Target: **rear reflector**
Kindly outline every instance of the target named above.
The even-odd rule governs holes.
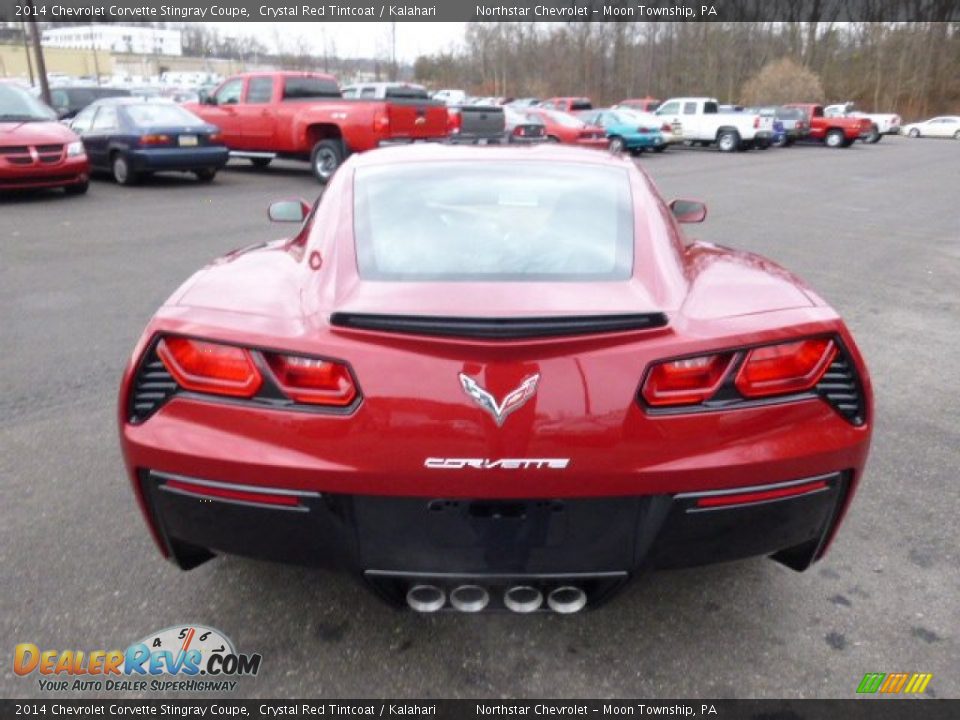
[[[215,486],[195,484],[179,480],[170,479],[163,484],[166,488],[193,495],[245,502],[292,507],[300,504],[298,497],[294,495],[285,495],[228,488]]]
[[[736,387],[743,396],[750,398],[806,391],[816,386],[836,354],[836,347],[831,339],[817,338],[757,348],[750,350],[736,377]]]
[[[228,396],[250,398],[256,394],[262,383],[262,378],[247,350],[233,346],[178,337],[166,337],[159,342],[156,351],[163,364],[181,387],[187,390]]]
[[[755,503],[802,495],[828,488],[827,482],[822,480],[802,484],[760,491],[699,497],[696,502],[697,507],[719,507]]]
[[[300,356],[265,353],[265,357],[282,391],[294,401],[307,404],[340,407],[348,406],[356,399],[357,391],[350,372],[345,365],[320,359]]]
[[[650,406],[674,406],[700,403],[712,396],[719,387],[727,373],[734,355],[733,353],[722,353],[665,362],[653,366],[644,383],[642,391],[643,398]]]

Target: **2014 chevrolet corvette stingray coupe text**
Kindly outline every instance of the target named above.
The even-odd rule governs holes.
[[[119,414],[123,454],[140,507],[162,553],[186,570],[221,552],[351,571],[392,602],[426,612],[444,609],[572,612],[597,604],[644,570],[695,565],[765,554],[799,571],[824,555],[860,481],[870,442],[872,411],[870,381],[854,340],[836,312],[791,273],[757,255],[686,239],[678,223],[703,221],[706,208],[693,200],[664,204],[648,177],[631,162],[606,153],[546,145],[527,148],[401,146],[354,156],[338,170],[315,207],[288,200],[271,206],[271,217],[301,223],[295,237],[232,252],[195,274],[156,312],[135,349],[122,383]]]

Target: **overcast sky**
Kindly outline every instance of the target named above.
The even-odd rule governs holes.
[[[337,54],[341,57],[361,57],[389,56],[391,23],[381,22],[225,22],[207,24],[218,29],[222,34],[235,36],[254,35],[274,51],[277,34],[291,48],[295,47],[300,37],[307,39],[317,54],[322,54],[325,41],[335,43]],[[396,27],[398,60],[411,62],[420,54],[430,54],[447,49],[461,42],[466,22],[397,22]]]

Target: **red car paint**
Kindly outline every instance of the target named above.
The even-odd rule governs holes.
[[[810,128],[809,139],[824,141],[830,132],[842,132],[847,145],[862,137],[869,136],[871,129],[871,122],[865,118],[843,117],[825,117],[823,106],[812,104],[793,103],[784,105],[786,107],[799,109],[805,113]]]
[[[319,73],[289,72],[242,73],[229,78],[209,95],[214,98],[228,84],[239,81],[242,89],[238,102],[224,105],[186,104],[188,109],[221,129],[226,145],[233,151],[267,153],[298,158],[309,157],[313,148],[320,140],[334,140],[343,144],[343,155],[370,150],[384,143],[443,138],[448,134],[446,107],[441,103],[430,101],[367,100],[330,97],[302,100],[284,100],[284,86],[289,79],[312,78],[334,85],[337,81],[332,76]],[[268,95],[252,98],[251,82],[258,81],[266,85],[272,80]]]
[[[601,126],[587,124],[572,114],[554,110],[545,110],[538,107],[533,107],[524,112],[535,115],[544,123],[546,137],[554,142],[596,149],[606,149],[609,145],[605,130]]]
[[[383,150],[352,158],[332,180],[313,215],[295,237],[227,255],[195,274],[154,315],[137,345],[122,379],[118,417],[123,455],[135,493],[162,553],[170,553],[138,474],[147,469],[163,472],[197,493],[196,479],[229,485],[214,492],[312,493],[389,498],[489,499],[650,497],[737,490],[762,499],[804,497],[824,490],[818,476],[845,470],[850,482],[815,553],[821,557],[859,483],[868,451],[873,420],[870,380],[852,337],[837,313],[792,274],[761,256],[686,239],[648,177],[632,163],[603,154],[546,145],[528,149],[427,146]],[[354,233],[354,170],[431,161],[520,162],[529,159],[620,168],[628,175],[632,198],[634,261],[629,279],[613,282],[371,282],[359,276]],[[348,363],[363,399],[348,415],[315,414],[176,395],[142,423],[130,421],[129,405],[140,360],[155,338],[168,333],[293,354],[318,355]],[[830,335],[845,346],[862,385],[864,416],[855,426],[819,396],[733,408],[657,415],[642,407],[637,394],[647,370],[663,360],[812,337]],[[505,318],[663,312],[670,322],[664,327],[637,332],[504,340],[408,335],[332,326],[332,312],[387,313],[392,315]],[[536,372],[541,378],[535,397],[511,414],[502,428],[461,390],[458,373],[475,376],[498,399]],[[503,467],[502,458],[570,458],[565,470],[537,466]],[[425,458],[487,458],[452,469],[425,469]],[[755,488],[807,479],[801,492]],[[318,270],[306,261],[314,252],[326,258]]]
[[[653,112],[662,104],[662,100],[647,96],[643,98],[630,98],[622,100],[613,107],[625,107],[637,110],[643,112]]]
[[[80,152],[74,156],[67,155],[70,144],[80,142],[79,137],[68,128],[55,121],[51,112],[51,120],[41,120],[0,122],[0,190],[51,188],[64,187],[76,192],[85,190],[89,179],[89,162],[80,145]],[[27,92],[4,83],[3,88],[15,92]],[[5,114],[5,108],[0,105],[0,115]]]

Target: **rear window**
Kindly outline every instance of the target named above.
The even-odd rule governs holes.
[[[341,97],[339,87],[335,81],[328,79],[313,77],[287,77],[284,82],[283,100],[306,100],[320,98]]]
[[[201,126],[205,124],[202,120],[188,111],[174,104],[160,104],[145,103],[126,105],[122,106],[126,114],[136,126],[145,127],[174,126]]]
[[[571,110],[588,110],[592,109],[592,105],[590,101],[582,99],[572,101],[570,105]]]
[[[428,100],[429,96],[427,92],[423,87],[415,86],[397,86],[393,87],[387,87],[385,93],[385,98],[408,99]]]
[[[633,261],[633,226],[628,174],[625,169],[579,164],[486,161],[469,163],[425,163],[414,165],[357,168],[354,181],[354,218],[359,274],[366,279],[397,281],[586,281],[623,280],[631,276]]]

